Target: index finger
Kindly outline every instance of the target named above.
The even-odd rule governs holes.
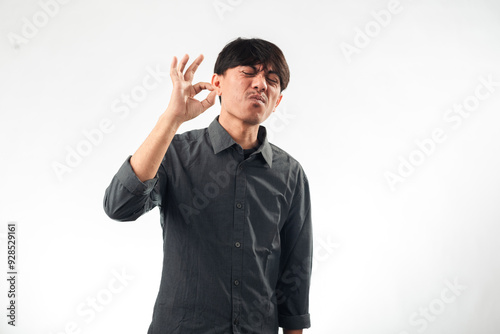
[[[195,72],[203,60],[204,58],[203,54],[200,54],[193,62],[186,71],[186,73],[184,76],[185,80],[188,81],[192,81]]]

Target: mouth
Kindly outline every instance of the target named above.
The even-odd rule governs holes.
[[[260,102],[264,104],[265,103],[265,99],[260,95],[256,94],[252,95],[248,98],[259,102]]]

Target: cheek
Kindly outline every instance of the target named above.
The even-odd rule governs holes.
[[[241,96],[244,95],[244,91],[243,86],[241,82],[234,81],[230,81],[225,84],[225,89],[223,90],[223,94],[227,95],[231,100],[240,100],[244,97]]]
[[[244,101],[246,94],[245,96],[245,91],[244,87],[240,84],[236,84],[232,87],[231,92],[231,93],[233,100],[237,101],[240,103]]]
[[[279,99],[279,95],[272,95],[274,96],[270,97],[269,101],[273,108],[275,107],[278,100]]]

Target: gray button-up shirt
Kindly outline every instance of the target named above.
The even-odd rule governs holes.
[[[260,126],[258,133],[259,147],[245,160],[243,150],[219,123],[217,116],[208,128],[190,131],[175,135],[154,178],[141,183],[134,173],[127,158],[105,191],[104,208],[109,217],[122,221],[134,220],[156,206],[160,208],[164,256],[161,282],[148,334],[163,333],[167,334],[278,333],[278,326],[289,329],[309,328],[308,300],[312,259],[312,241],[311,208],[308,180],[300,164],[286,152],[267,141],[265,126]]]

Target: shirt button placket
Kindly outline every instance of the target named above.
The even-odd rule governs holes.
[[[235,333],[240,333],[238,326],[240,322],[242,297],[241,291],[242,287],[243,263],[243,251],[242,242],[244,233],[245,213],[246,177],[244,172],[243,163],[240,163],[237,168],[234,200],[235,206],[233,219],[233,244],[234,246],[232,254],[232,285],[233,313],[233,324]]]

